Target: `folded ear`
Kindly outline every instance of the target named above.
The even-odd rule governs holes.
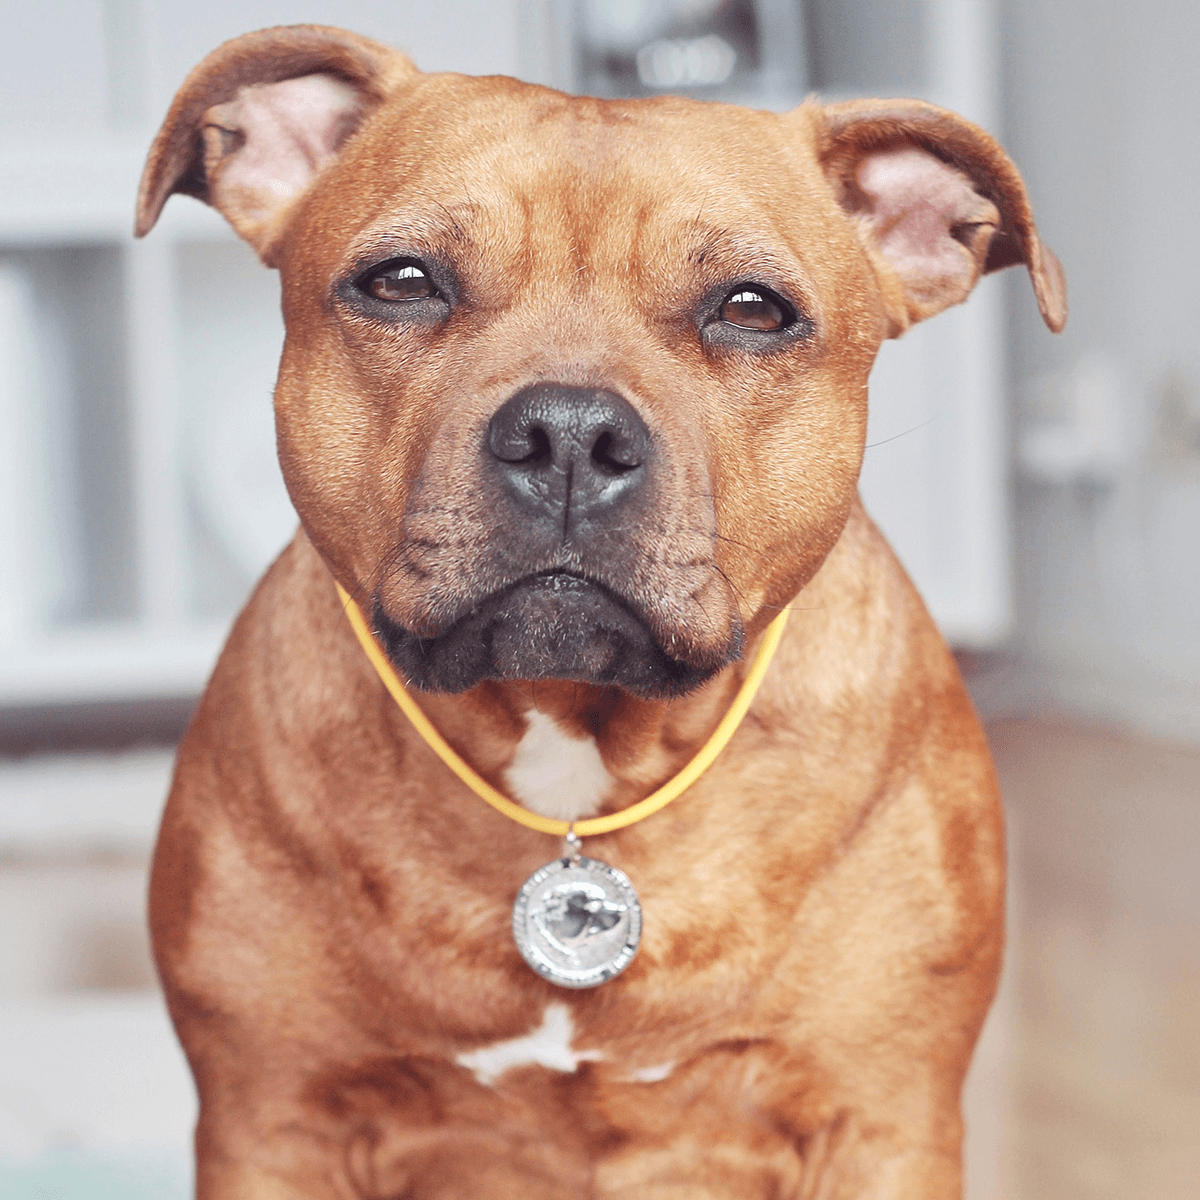
[[[178,192],[195,196],[216,207],[270,266],[273,246],[291,204],[359,126],[389,94],[419,73],[404,55],[381,44],[338,29],[301,25],[262,30],[224,43],[191,72],[177,94],[150,151],[139,191],[135,232],[140,238],[153,227],[169,195]]]
[[[891,336],[896,336],[911,324],[965,300],[982,274],[1021,262],[1027,266],[1044,322],[1056,333],[1064,327],[1067,313],[1065,278],[1058,260],[1038,237],[1024,184],[1012,162],[989,134],[949,111],[918,101],[860,100],[828,106],[818,112],[817,154],[840,204],[847,211],[880,272],[891,311]]]

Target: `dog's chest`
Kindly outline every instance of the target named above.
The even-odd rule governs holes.
[[[526,1033],[513,1038],[500,1040],[457,1055],[456,1063],[470,1069],[480,1083],[493,1087],[508,1071],[536,1067],[562,1074],[574,1074],[582,1063],[602,1064],[606,1075],[620,1083],[653,1083],[668,1079],[677,1064],[671,1059],[645,1064],[618,1050],[585,1046],[569,1004],[559,1002],[546,1005],[540,1024]]]
[[[524,806],[544,816],[571,821],[595,814],[613,781],[604,764],[594,738],[569,736],[551,717],[533,710],[528,716],[528,727],[517,747],[506,774],[510,795]]]

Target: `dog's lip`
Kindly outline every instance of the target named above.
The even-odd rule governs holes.
[[[564,582],[571,581],[599,590],[616,603],[625,608],[640,619],[644,619],[631,602],[616,592],[608,585],[583,572],[560,567],[531,572],[518,578],[484,599],[481,603],[504,594],[538,579],[553,581],[556,590],[560,580]]]
[[[593,578],[566,569],[527,573],[486,595],[431,637],[421,637],[390,618],[377,600],[373,616],[373,628],[387,655],[411,685],[421,690],[461,692],[484,680],[561,679],[616,686],[646,698],[670,698],[697,687],[740,653],[740,638],[709,662],[678,658],[669,652],[647,618],[625,597]]]
[[[653,628],[644,613],[628,598],[615,591],[612,587],[588,574],[565,567],[553,567],[527,573],[506,583],[501,587],[477,597],[468,608],[460,612],[447,624],[439,628],[437,633],[420,639],[424,642],[431,642],[451,634],[458,626],[471,619],[482,609],[502,601],[507,595],[538,581],[551,581],[555,590],[568,590],[572,584],[584,586],[601,593],[611,602],[625,611],[653,633]],[[386,614],[386,610],[377,596],[376,608]]]

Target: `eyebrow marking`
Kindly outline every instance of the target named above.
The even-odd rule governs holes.
[[[696,267],[707,266],[724,274],[761,274],[777,280],[789,279],[795,275],[796,269],[790,254],[786,256],[756,240],[749,240],[743,234],[697,221],[693,221],[686,235],[688,241],[687,262]]]

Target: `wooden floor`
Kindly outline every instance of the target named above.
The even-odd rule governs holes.
[[[1197,1200],[1200,1196],[1200,750],[1159,744],[1105,729],[1023,720],[994,723],[989,730],[1009,810],[1014,886],[1010,924],[1008,1112],[1002,1194],[1016,1200]]]

